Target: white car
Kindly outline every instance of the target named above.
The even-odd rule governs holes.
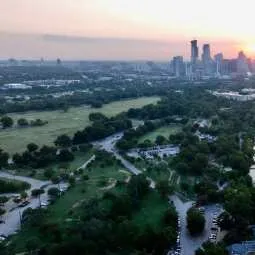
[[[41,207],[45,207],[49,205],[49,202],[47,201],[43,202],[41,202]]]
[[[211,234],[209,238],[210,239],[216,239],[217,237],[217,235],[215,234]]]

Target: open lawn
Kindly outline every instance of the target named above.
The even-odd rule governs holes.
[[[155,141],[157,136],[160,135],[161,135],[168,139],[170,134],[175,134],[181,130],[181,126],[179,125],[167,125],[169,126],[164,126],[157,129],[141,137],[139,140],[140,143],[148,139],[149,141],[150,139],[153,143]]]
[[[20,118],[25,118],[28,120],[34,120],[38,118],[50,122],[46,125],[41,127],[16,128],[0,131],[0,147],[11,154],[24,151],[27,144],[33,142],[41,146],[45,144],[48,145],[52,145],[57,136],[63,134],[73,135],[75,132],[84,128],[90,124],[88,117],[91,112],[100,112],[108,116],[114,116],[131,108],[140,108],[148,104],[159,102],[159,97],[142,97],[142,98],[119,101],[104,105],[102,108],[98,109],[87,106],[73,107],[68,110],[68,112],[59,111],[52,111],[32,112],[9,114],[15,121]]]

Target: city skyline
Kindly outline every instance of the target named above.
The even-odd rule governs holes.
[[[42,57],[52,59],[59,57],[66,59],[123,59],[132,60],[138,59],[166,60],[175,55],[182,55],[187,59],[189,55],[187,42],[194,38],[204,43],[210,43],[212,47],[212,54],[222,51],[227,58],[236,57],[238,51],[243,50],[250,56],[255,57],[255,43],[254,28],[250,20],[253,2],[249,0],[231,2],[227,1],[223,2],[219,0],[213,2],[198,0],[190,1],[182,0],[178,1],[162,0],[128,0],[96,0],[92,1],[86,0],[76,0],[72,1],[66,0],[39,0],[35,1],[29,0],[2,0],[1,5],[2,14],[0,18],[0,37],[1,43],[0,58],[6,58],[11,57],[36,59]],[[45,35],[51,35],[50,39],[45,40]],[[107,39],[107,45],[104,44]]]

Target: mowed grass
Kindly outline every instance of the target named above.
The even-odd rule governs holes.
[[[64,112],[60,110],[56,111],[50,111],[32,112],[9,114],[9,116],[13,118],[15,122],[20,118],[25,118],[29,120],[41,119],[50,122],[46,125],[41,127],[21,128],[16,128],[0,131],[0,147],[12,155],[17,152],[23,152],[28,144],[32,142],[38,144],[39,146],[46,145],[52,145],[58,135],[65,134],[72,136],[75,132],[82,129],[91,124],[88,117],[91,112],[100,112],[109,117],[116,115],[131,108],[140,108],[146,105],[156,103],[161,99],[158,97],[142,97],[142,98],[119,101],[104,105],[102,108],[98,109],[92,108],[88,106],[73,107],[68,110],[68,112]]]
[[[168,139],[171,134],[175,134],[179,132],[181,130],[181,126],[179,125],[167,125],[169,126],[164,126],[157,129],[153,131],[148,133],[140,138],[139,141],[140,142],[142,142],[148,139],[149,140],[153,142],[156,140],[157,136],[161,135]]]

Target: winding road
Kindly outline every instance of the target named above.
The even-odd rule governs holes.
[[[103,149],[108,152],[111,153],[113,153],[116,158],[120,160],[124,167],[129,170],[129,171],[135,175],[138,175],[142,173],[142,171],[136,168],[133,164],[122,157],[119,153],[115,146],[118,140],[119,140],[123,137],[124,133],[122,132],[115,134],[104,139],[94,142],[93,144],[96,148]],[[150,178],[148,176],[147,179],[150,183],[150,187],[154,189],[156,185],[154,181]]]
[[[29,197],[29,202],[30,202],[27,206],[23,207],[17,207],[17,205],[11,200],[9,200],[6,204],[7,213],[0,218],[6,222],[1,224],[0,225],[0,234],[7,236],[8,236],[14,233],[20,228],[21,218],[23,211],[27,209],[28,208],[33,208],[33,209],[37,208],[42,204],[40,203],[45,203],[48,201],[48,197],[47,193],[48,189],[52,188],[53,187],[61,187],[62,184],[56,185],[58,184],[53,184],[49,181],[42,181],[28,177],[14,175],[4,172],[0,171],[0,178],[4,178],[12,180],[16,180],[26,182],[30,184],[32,186],[25,192],[27,192],[30,198]],[[31,191],[34,189],[38,189],[40,188],[44,188],[45,192],[45,193],[40,196],[40,200],[37,198],[31,197]],[[20,194],[8,194],[14,196]],[[13,208],[13,210],[9,209]],[[6,194],[1,194],[4,195]]]

